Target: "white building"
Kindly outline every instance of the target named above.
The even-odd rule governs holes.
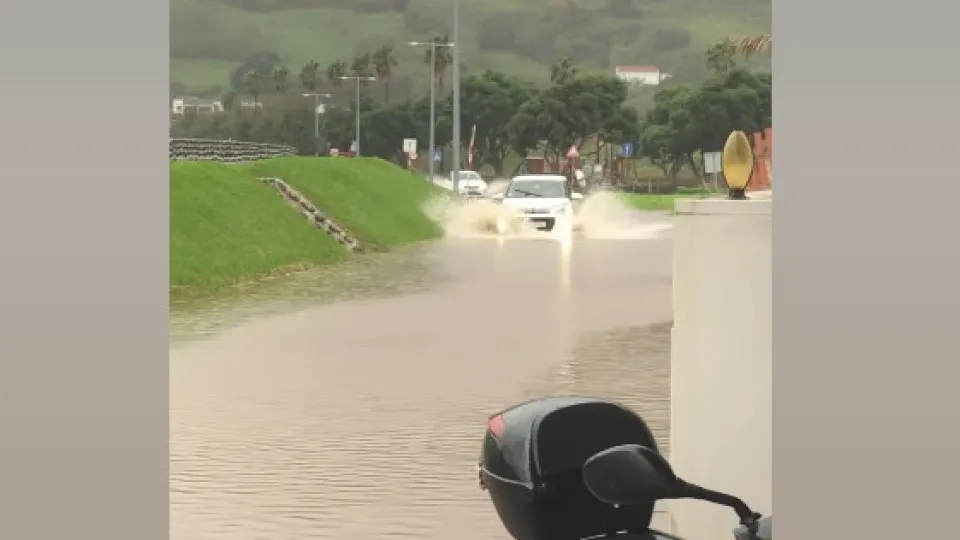
[[[223,112],[224,108],[221,101],[217,100],[201,98],[189,96],[182,96],[178,97],[174,97],[171,102],[171,113],[175,115],[182,115],[188,112],[207,113]]]
[[[664,80],[670,77],[670,75],[662,72],[655,66],[616,66],[615,71],[615,76],[631,85],[639,85],[637,86],[648,85],[657,86]]]

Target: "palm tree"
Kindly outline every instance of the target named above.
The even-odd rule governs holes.
[[[372,56],[370,52],[366,52],[359,55],[354,58],[350,66],[350,72],[351,76],[362,77],[367,77],[372,76]]]
[[[345,61],[335,61],[328,66],[325,72],[326,77],[333,88],[340,88],[342,85],[342,81],[340,77],[347,75],[347,69]]]
[[[389,103],[389,86],[392,75],[393,68],[397,67],[399,62],[398,58],[395,53],[393,45],[388,43],[376,50],[372,55],[371,59],[375,75],[378,79],[383,81],[384,89],[384,104]]]
[[[736,52],[746,57],[760,53],[769,53],[772,49],[772,34],[769,33],[741,38],[733,42]]]
[[[772,34],[766,33],[734,39],[725,39],[713,45],[710,50],[725,50],[731,55],[740,55],[744,57],[749,57],[755,54],[768,53],[772,51]],[[710,53],[708,51],[708,59]]]
[[[252,97],[254,103],[254,107],[259,108],[259,99],[266,89],[267,77],[262,73],[256,69],[252,69],[244,74],[243,81],[244,90]]]
[[[290,71],[288,66],[284,65],[280,65],[274,69],[271,77],[274,88],[278,94],[284,95],[289,88],[289,83]]]
[[[445,33],[441,36],[436,34],[431,41],[439,45],[432,47],[435,51],[434,76],[437,81],[439,93],[443,92],[444,81],[447,68],[451,65],[453,60],[450,48],[446,45],[450,43],[449,33]],[[429,47],[425,50],[424,63],[429,66],[431,61],[431,48]]]
[[[299,78],[302,85],[308,92],[313,92],[320,86],[320,65],[315,61],[308,61],[302,68],[299,75]]]

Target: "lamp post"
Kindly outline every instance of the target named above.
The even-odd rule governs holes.
[[[459,195],[459,172],[461,164],[460,147],[461,125],[460,100],[460,49],[459,45],[460,39],[460,0],[453,0],[452,41],[454,45],[452,57],[453,65],[453,138],[452,142],[453,166],[453,188],[455,197]]]
[[[319,127],[320,107],[320,98],[329,99],[333,96],[328,93],[317,93],[308,92],[301,94],[305,97],[312,97],[314,102],[314,138],[315,154],[319,156],[320,152],[320,131]]]
[[[360,157],[360,94],[361,82],[366,81],[377,81],[376,77],[368,76],[340,76],[340,80],[354,80],[356,83],[355,119],[355,156]]]
[[[723,174],[729,189],[728,198],[734,200],[743,200],[747,198],[745,192],[753,172],[754,164],[754,155],[749,140],[743,131],[733,131],[728,137],[723,148],[721,157]]]
[[[428,178],[431,183],[434,182],[434,165],[433,154],[435,147],[435,84],[436,75],[435,71],[436,65],[436,47],[443,47],[452,48],[454,43],[442,43],[433,41],[427,42],[421,42],[413,41],[409,43],[412,46],[427,46],[430,50],[430,97],[429,120],[429,142],[428,171]]]

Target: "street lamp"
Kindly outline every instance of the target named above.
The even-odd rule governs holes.
[[[319,155],[320,151],[319,121],[320,113],[320,98],[328,99],[332,98],[332,94],[326,93],[317,93],[308,92],[301,94],[305,97],[313,97],[314,101],[314,142],[316,155]]]
[[[722,151],[721,157],[723,174],[729,189],[728,198],[735,200],[742,200],[747,198],[745,192],[754,169],[754,155],[749,140],[743,131],[733,131],[728,137]]]
[[[428,168],[428,178],[431,183],[434,182],[434,167],[433,154],[435,146],[435,83],[436,75],[435,71],[436,61],[436,47],[445,47],[450,48],[454,47],[454,43],[441,43],[433,41],[427,42],[422,42],[412,41],[408,44],[415,47],[420,46],[427,46],[430,50],[430,97],[429,120],[429,145]]]
[[[453,139],[452,143],[453,165],[453,188],[455,197],[459,195],[459,190],[460,148],[461,125],[460,106],[460,57],[459,53],[460,31],[460,0],[453,0],[453,9],[452,40],[454,45],[452,57],[453,65]]]
[[[376,77],[368,76],[340,76],[339,79],[344,80],[352,80],[356,81],[355,126],[355,156],[360,157],[360,92],[361,82],[366,81],[377,81]]]

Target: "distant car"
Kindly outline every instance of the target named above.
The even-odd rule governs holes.
[[[458,171],[459,177],[458,190],[459,194],[471,197],[480,197],[484,195],[487,189],[487,184],[478,172],[467,170]],[[453,171],[450,174],[451,183],[453,180]]]
[[[582,194],[571,191],[566,178],[561,175],[545,174],[520,175],[512,179],[503,193],[499,193],[493,198],[501,202],[503,211],[501,212],[496,225],[497,231],[502,234],[514,229],[523,222],[527,222],[539,230],[553,231],[559,225],[573,228],[573,206],[571,201],[582,199]]]

